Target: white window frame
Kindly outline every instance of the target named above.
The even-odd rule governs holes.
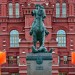
[[[20,14],[19,7],[19,3],[16,3],[15,6],[15,12],[16,18],[19,18]]]
[[[58,30],[57,35],[56,41],[58,42],[58,47],[66,47],[66,32],[63,30]]]
[[[13,16],[13,4],[11,3],[9,3],[9,17],[12,18]]]
[[[60,17],[60,3],[56,3],[56,18]]]
[[[62,17],[66,17],[66,9],[67,11],[66,7],[66,3],[62,3]]]
[[[19,32],[16,30],[12,30],[10,33],[10,47],[19,47]]]

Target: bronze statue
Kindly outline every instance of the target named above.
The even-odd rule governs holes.
[[[46,37],[49,33],[45,27],[44,22],[45,17],[46,19],[46,15],[45,10],[43,6],[39,4],[37,4],[35,5],[36,9],[32,11],[32,16],[34,16],[35,17],[33,22],[32,25],[30,32],[30,35],[34,36],[33,37],[33,43],[34,45],[32,47],[32,51],[33,53],[42,52],[47,52],[47,50],[45,46],[44,47],[45,35]],[[38,40],[40,44],[40,45],[39,49],[36,48],[36,44]]]

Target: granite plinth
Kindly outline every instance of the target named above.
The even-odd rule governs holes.
[[[26,58],[27,62],[27,75],[52,75],[52,72],[51,74],[52,70],[52,54],[50,53],[28,53]]]

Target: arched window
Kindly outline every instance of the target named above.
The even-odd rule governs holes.
[[[19,47],[19,32],[16,30],[12,30],[10,33],[10,47]]]
[[[19,3],[16,3],[15,8],[16,6],[15,10],[16,18],[20,17],[19,16]]]
[[[9,3],[9,17],[13,17],[13,7],[12,3]]]
[[[62,3],[62,17],[66,17],[66,3]]]
[[[58,3],[56,3],[56,17],[60,17],[60,4]]]
[[[59,30],[57,33],[57,39],[56,39],[58,43],[58,47],[66,47],[66,34],[64,30]]]

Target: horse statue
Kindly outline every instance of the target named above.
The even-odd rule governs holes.
[[[46,37],[49,33],[46,28],[44,24],[44,20],[46,17],[46,15],[45,10],[43,6],[39,4],[36,4],[35,7],[37,8],[32,11],[32,16],[34,16],[35,17],[33,22],[32,25],[32,26],[30,30],[30,35],[34,36],[33,37],[33,42],[32,51],[33,53],[42,52],[47,52],[47,50],[45,46],[44,45],[45,39],[45,35]],[[39,49],[36,48],[36,44],[38,40],[40,44],[40,45]]]

